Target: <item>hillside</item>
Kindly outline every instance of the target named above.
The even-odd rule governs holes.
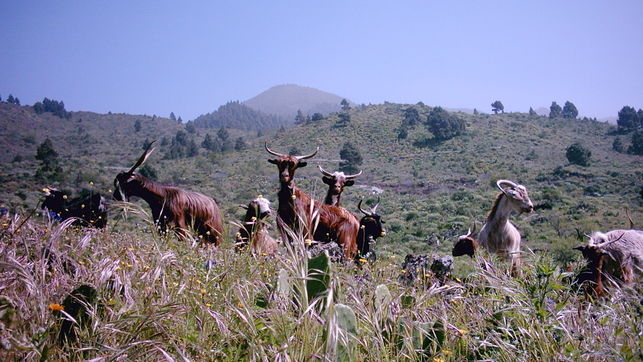
[[[148,164],[157,171],[159,180],[209,194],[221,201],[227,219],[240,216],[237,206],[262,193],[276,203],[277,170],[266,161],[268,155],[263,148],[264,140],[276,151],[308,153],[320,146],[319,154],[309,162],[310,166],[297,171],[297,184],[318,199],[323,199],[326,189],[315,166],[319,164],[328,170],[337,169],[340,150],[345,142],[352,142],[362,154],[364,161],[360,167],[364,172],[342,198],[345,206],[356,213],[356,203],[362,196],[374,201],[373,190],[382,190],[379,210],[387,222],[388,234],[379,247],[381,252],[400,254],[433,250],[440,241],[440,250],[448,251],[451,240],[475,221],[481,224],[497,192],[494,182],[500,178],[510,179],[526,185],[535,204],[545,204],[552,208],[515,218],[528,248],[565,248],[576,242],[577,231],[586,232],[627,226],[623,207],[628,206],[635,220],[641,220],[641,157],[613,152],[611,146],[615,136],[608,135],[613,128],[607,124],[590,121],[551,120],[546,117],[531,118],[525,113],[487,114],[473,115],[460,113],[469,126],[463,135],[438,144],[418,146],[430,134],[421,124],[410,130],[408,139],[398,141],[397,134],[407,105],[389,103],[350,109],[350,126],[336,127],[337,115],[319,121],[292,127],[278,133],[257,138],[255,134],[234,134],[230,137],[244,136],[248,148],[240,152],[232,150],[224,154],[208,152],[201,148],[196,158],[164,159],[169,145],[158,145]],[[38,117],[27,108],[1,104],[2,131],[0,141],[7,151],[3,156],[1,200],[10,206],[32,207],[40,196],[39,191],[44,185],[35,182],[33,176],[38,164],[32,155],[46,134],[63,157],[62,167],[68,175],[65,187],[80,189],[92,181],[95,189],[105,192],[111,188],[114,175],[137,159],[144,140],[171,137],[184,126],[166,119],[143,116],[109,115],[75,112],[70,121],[48,116]],[[570,166],[565,157],[565,148],[579,140],[593,153],[590,167]],[[206,132],[199,131],[191,136],[199,146]],[[424,120],[430,107],[416,105]],[[142,120],[142,130],[137,133],[133,128],[136,119]],[[21,162],[10,162],[17,153],[25,156]]]
[[[317,112],[323,114],[327,114],[338,111],[343,97],[313,88],[300,86],[292,84],[286,84],[273,87],[246,101],[243,103],[250,107],[265,113],[278,115],[291,124],[293,123],[298,110],[300,110],[306,115],[310,115]]]

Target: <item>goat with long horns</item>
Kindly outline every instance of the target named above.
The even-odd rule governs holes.
[[[201,193],[184,190],[179,188],[160,184],[134,172],[139,167],[146,161],[154,150],[150,149],[154,142],[153,140],[147,147],[136,163],[129,171],[119,173],[114,180],[115,191],[113,195],[114,199],[121,201],[128,200],[133,196],[140,197],[148,203],[151,209],[154,221],[161,231],[166,232],[168,223],[173,223],[180,238],[184,239],[188,237],[187,230],[191,225],[198,234],[200,239],[219,245],[223,236],[222,218],[218,205],[214,199]]]

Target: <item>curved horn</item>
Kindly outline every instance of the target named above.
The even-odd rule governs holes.
[[[596,245],[597,248],[602,248],[608,245],[616,242],[620,240],[625,234],[625,232],[623,232],[617,239],[603,242],[603,243]]]
[[[134,165],[127,173],[132,173],[148,159],[151,154],[155,149],[150,150],[151,146],[157,141],[155,140],[151,142],[147,145],[147,146],[143,153]]]
[[[477,228],[477,224],[475,222],[474,220],[473,225],[473,229],[472,231],[470,227],[467,235],[467,236],[471,236],[471,235],[475,234]]]
[[[319,150],[319,147],[317,147],[316,151],[311,154],[302,156],[294,156],[299,160],[311,158],[315,156]]]
[[[329,177],[334,177],[334,175],[329,172],[325,170],[319,165],[317,166],[321,173],[326,176]]]
[[[361,169],[357,174],[351,175],[345,175],[345,178],[348,179],[352,179],[361,175],[363,171]]]
[[[496,182],[497,187],[503,192],[505,192],[501,185],[506,184],[510,185],[511,187],[515,187],[519,186],[515,183],[509,180],[508,180],[501,179]]]
[[[378,195],[378,200],[375,206],[371,208],[371,213],[374,214],[376,213],[377,208],[379,205],[380,201],[380,197]]]
[[[368,212],[363,209],[362,208],[361,206],[363,199],[359,201],[358,205],[358,209],[363,213],[368,216],[371,216],[371,213]]]
[[[265,148],[267,152],[278,157],[284,157],[288,155],[278,153],[274,151],[271,150],[267,145],[267,140],[265,143]]]

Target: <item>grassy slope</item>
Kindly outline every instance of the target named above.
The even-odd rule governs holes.
[[[247,152],[221,155],[204,154],[193,159],[161,160],[162,149],[149,160],[162,180],[218,197],[228,222],[242,216],[237,205],[260,193],[275,201],[278,175],[263,147],[264,138],[274,150],[286,152],[295,145],[303,154],[320,147],[320,154],[296,174],[298,185],[320,199],[326,191],[315,165],[336,169],[339,150],[346,141],[354,142],[365,158],[358,184],[345,192],[344,205],[355,212],[359,197],[370,197],[371,185],[383,189],[380,211],[390,232],[377,246],[379,261],[360,270],[351,265],[334,265],[335,302],[349,305],[357,314],[358,328],[349,353],[353,360],[386,360],[419,357],[413,347],[413,329],[416,322],[443,323],[447,329],[444,345],[430,344],[430,356],[449,359],[559,359],[572,358],[621,359],[636,358],[641,317],[636,310],[638,290],[621,292],[592,306],[569,290],[560,258],[577,257],[567,250],[576,243],[576,227],[583,232],[627,226],[622,206],[628,204],[635,221],[641,220],[641,158],[612,152],[608,125],[575,121],[530,120],[523,114],[465,116],[469,126],[465,135],[433,147],[419,148],[412,146],[414,139],[429,135],[418,126],[408,141],[398,142],[395,134],[405,105],[384,104],[351,111],[351,127],[334,129],[334,118],[250,141]],[[2,319],[1,339],[9,341],[13,350],[0,352],[8,358],[92,359],[97,357],[162,359],[163,353],[197,359],[289,358],[304,360],[332,354],[335,348],[327,329],[336,327],[328,311],[315,315],[271,294],[279,268],[285,269],[294,279],[303,260],[297,256],[254,262],[235,254],[229,240],[216,255],[171,238],[163,239],[149,232],[149,218],[131,211],[124,216],[114,204],[110,231],[100,232],[64,230],[36,216],[16,231],[25,214],[1,220],[0,295],[9,297],[17,313],[14,319]],[[449,253],[453,241],[474,219],[481,223],[497,192],[493,183],[498,178],[509,178],[527,185],[533,202],[553,201],[553,209],[515,218],[528,247],[560,249],[555,253],[527,254],[524,278],[518,280],[476,268],[478,260],[458,259],[456,277],[445,283],[406,287],[398,282],[400,260],[408,251]],[[34,134],[37,142],[6,146],[13,151],[33,155],[45,132],[64,157],[63,167],[83,167],[84,181],[101,191],[109,190],[114,174],[137,158],[143,138],[157,138],[162,132],[145,124],[139,134],[133,133],[134,116],[84,114],[83,120],[95,119],[100,125],[87,125],[87,132],[99,145],[72,140],[72,130],[47,126],[55,121],[77,126],[77,113],[71,122],[37,118],[11,110],[31,125],[1,133]],[[83,329],[79,343],[61,348],[56,341],[60,320],[48,308],[49,303],[59,303],[72,288],[86,282],[98,288],[101,307],[91,328]],[[1,198],[33,207],[40,196],[40,186],[29,180],[37,163],[30,159],[19,163],[4,163]],[[592,150],[594,162],[587,168],[566,165],[563,149],[578,139]],[[53,250],[69,257],[78,271],[67,274],[57,262],[48,270],[39,250],[50,243]],[[376,308],[375,286],[385,283],[391,291],[392,301],[383,308]],[[271,299],[266,309],[254,305],[258,294]],[[559,165],[572,174],[560,179],[552,173]],[[17,190],[27,193],[26,201],[13,201]],[[171,137],[177,130],[168,122],[164,133]],[[438,247],[425,241],[432,236],[443,242]],[[603,196],[586,196],[588,186]],[[209,259],[216,261],[212,270],[203,267]],[[65,138],[77,149],[58,141]]]

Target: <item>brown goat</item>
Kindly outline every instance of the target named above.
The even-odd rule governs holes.
[[[307,162],[301,160],[313,157],[318,150],[311,154],[303,156],[295,156],[273,152],[265,143],[265,149],[269,153],[278,157],[274,159],[268,159],[270,163],[277,165],[279,170],[280,190],[277,195],[279,201],[277,223],[282,235],[282,240],[290,240],[287,234],[287,229],[295,231],[302,230],[304,238],[324,242],[334,241],[342,247],[347,258],[354,258],[357,253],[357,245],[356,241],[359,229],[359,223],[357,217],[342,207],[323,204],[314,200],[307,194],[296,187],[294,180],[295,169],[307,166]]]
[[[131,196],[140,197],[148,203],[151,209],[154,221],[162,232],[166,232],[168,223],[173,223],[177,228],[177,234],[183,239],[187,238],[186,230],[191,225],[201,238],[218,246],[223,236],[222,220],[219,208],[214,199],[200,193],[185,190],[175,187],[162,185],[133,172],[146,161],[154,149],[150,150],[153,142],[148,145],[140,158],[129,171],[119,173],[114,180],[115,190],[113,196],[116,200],[122,201],[126,199],[128,202]]]
[[[643,231],[637,230],[613,230],[606,233],[595,232],[591,236],[588,244],[575,247],[574,249],[581,251],[587,262],[586,268],[577,276],[575,284],[580,285],[589,282],[587,290],[599,296],[605,293],[605,280],[619,284],[632,284],[637,274],[641,274],[643,270]]]
[[[456,257],[464,255],[469,255],[472,259],[477,249],[479,248],[479,243],[474,239],[472,235],[474,235],[476,230],[476,225],[474,222],[473,229],[469,228],[466,235],[459,236],[459,240],[454,246],[452,250],[452,256]]]
[[[241,205],[246,211],[242,224],[236,236],[237,244],[237,250],[242,250],[246,245],[250,244],[253,255],[272,255],[277,253],[278,242],[268,234],[266,219],[271,215],[269,201],[260,196],[255,199],[251,200],[248,205]]]
[[[324,202],[324,204],[338,206],[340,206],[340,199],[345,187],[348,187],[354,185],[354,180],[352,180],[363,173],[360,170],[357,174],[351,175],[345,175],[344,172],[337,172],[331,173],[325,170],[320,166],[318,164],[318,168],[324,176],[322,178],[323,182],[329,186]]]

